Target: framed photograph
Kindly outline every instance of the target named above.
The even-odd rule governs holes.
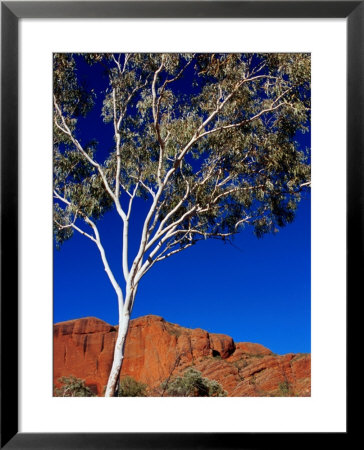
[[[231,448],[261,446],[277,438],[284,446],[291,433],[299,433],[303,440],[326,432],[347,439],[347,305],[362,271],[363,23],[363,2],[186,1],[30,2],[1,2],[1,257],[1,447],[9,448]]]

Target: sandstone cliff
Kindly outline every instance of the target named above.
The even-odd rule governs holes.
[[[123,366],[121,376],[129,375],[149,386],[150,395],[160,395],[159,385],[170,377],[181,374],[186,368],[192,365],[206,377],[218,381],[230,396],[275,396],[279,395],[310,396],[311,383],[310,376],[310,365],[311,359],[309,354],[297,354],[275,355],[268,349],[259,344],[247,343],[234,343],[233,339],[227,335],[210,333],[201,329],[189,329],[167,322],[159,316],[149,315],[132,320],[128,333]],[[62,376],[74,375],[85,380],[87,385],[101,396],[110,371],[117,328],[99,319],[90,317],[54,324],[54,385],[59,386],[58,379]]]

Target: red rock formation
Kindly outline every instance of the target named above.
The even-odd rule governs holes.
[[[249,343],[234,343],[233,339],[227,335],[210,333],[201,329],[192,330],[167,322],[161,317],[149,315],[132,320],[129,329],[121,377],[128,375],[149,385],[151,395],[160,395],[160,383],[170,377],[180,374],[188,367],[192,365],[206,377],[217,380],[231,396],[293,395],[310,396],[310,355],[305,354],[277,356],[261,345]],[[117,328],[95,318],[83,318],[54,325],[54,386],[59,386],[58,378],[73,375],[84,380],[98,395],[102,395],[111,367]]]

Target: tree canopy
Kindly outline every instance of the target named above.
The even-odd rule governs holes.
[[[172,252],[185,248],[206,237],[226,238],[234,234],[245,224],[252,224],[258,237],[292,221],[301,190],[310,181],[310,169],[304,149],[299,149],[295,140],[297,133],[307,130],[310,107],[310,56],[304,54],[214,55],[147,54],[125,55],[93,54],[84,55],[90,64],[103,64],[109,76],[110,85],[104,96],[102,114],[104,122],[112,122],[114,126],[114,149],[102,162],[95,161],[96,146],[94,142],[82,143],[78,137],[77,118],[92,108],[94,93],[78,83],[74,54],[56,54],[54,76],[54,186],[56,194],[66,201],[55,202],[55,232],[58,243],[72,236],[78,219],[98,219],[115,204],[122,216],[127,217],[134,196],[150,197],[155,203],[154,213],[148,222],[149,248],[164,239],[163,245],[151,255],[152,261],[162,259]]]

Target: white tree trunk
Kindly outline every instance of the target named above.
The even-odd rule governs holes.
[[[130,313],[126,313],[122,315],[122,319],[119,323],[119,329],[114,351],[114,355],[113,362],[107,385],[105,393],[105,397],[111,397],[115,396],[116,389],[117,387],[121,369],[124,356],[124,352],[126,337],[128,331],[130,319]]]

